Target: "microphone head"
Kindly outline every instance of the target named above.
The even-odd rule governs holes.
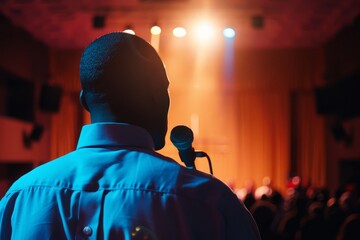
[[[173,128],[170,135],[170,139],[171,141],[178,150],[185,150],[191,148],[194,137],[193,133],[191,129],[183,125],[180,125]]]

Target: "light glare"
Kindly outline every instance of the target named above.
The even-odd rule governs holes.
[[[179,27],[177,27],[173,29],[173,35],[176,37],[180,38],[186,36],[187,33],[185,28]]]
[[[124,32],[130,34],[135,35],[135,31],[131,29],[127,29],[122,32]]]
[[[204,40],[206,41],[211,40],[211,39],[214,35],[214,31],[212,26],[210,24],[206,23],[202,23],[202,24],[198,26],[197,31],[197,36],[199,40],[204,41]]]
[[[224,37],[229,38],[234,38],[235,36],[235,30],[233,28],[227,27],[229,28],[224,29],[223,33]]]
[[[158,26],[153,26],[151,29],[151,34],[155,35],[159,35],[161,32],[161,28]]]

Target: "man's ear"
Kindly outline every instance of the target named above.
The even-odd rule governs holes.
[[[80,103],[84,109],[85,108],[88,112],[89,110],[89,108],[86,101],[85,95],[82,89],[80,92]]]

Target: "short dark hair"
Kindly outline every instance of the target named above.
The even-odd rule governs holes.
[[[155,49],[147,42],[141,38],[134,35],[121,32],[113,32],[100,37],[94,41],[84,50],[80,63],[80,78],[83,91],[92,95],[92,99],[93,103],[101,102],[109,99],[120,98],[132,104],[137,103],[138,99],[151,98],[151,93],[155,93],[163,88],[167,89],[168,81],[163,63]]]

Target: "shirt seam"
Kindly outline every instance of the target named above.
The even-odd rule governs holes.
[[[65,189],[75,191],[89,192],[108,191],[126,190],[135,191],[150,192],[154,193],[165,194],[170,194],[177,195],[177,192],[175,191],[159,191],[154,189],[136,188],[131,188],[127,187],[123,188],[99,188],[96,190],[87,190],[79,188],[68,187],[64,186],[44,185],[34,185],[26,187],[19,189],[15,189],[11,190],[11,188],[8,192],[9,194],[12,193],[20,192],[26,190],[28,190],[32,188],[50,188]]]

